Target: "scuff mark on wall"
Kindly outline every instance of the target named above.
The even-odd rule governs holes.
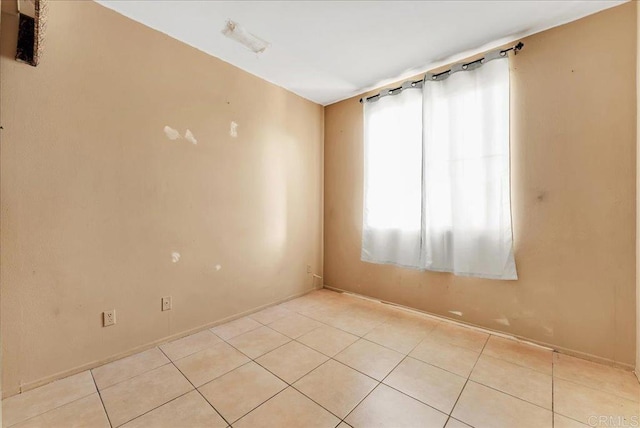
[[[509,320],[505,317],[506,318],[502,318],[494,319],[494,320],[496,323],[501,324],[505,326],[510,326],[510,324]]]
[[[177,263],[180,259],[181,256],[180,253],[176,252],[172,252],[171,255],[172,261],[173,263]]]
[[[236,122],[232,121],[230,124],[230,129],[229,133],[231,137],[236,138],[237,138],[237,131],[238,125]]]
[[[195,145],[196,143],[197,145],[197,141],[192,132],[188,129],[187,129],[185,133],[185,134],[184,138],[188,141]]]
[[[222,268],[223,267],[219,264],[217,264],[216,266],[215,264],[215,269],[216,271],[220,271]]]
[[[172,140],[176,140],[180,138],[181,138],[180,134],[177,130],[167,126],[164,127],[164,132],[169,139]]]

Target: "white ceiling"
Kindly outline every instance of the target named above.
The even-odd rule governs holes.
[[[625,1],[528,1],[522,0],[502,1],[271,1],[95,0],[101,4],[124,15],[317,103],[326,105],[461,58],[472,53],[497,46],[503,43],[559,25],[620,4]],[[220,34],[228,18],[237,22],[250,32],[272,44],[263,54],[257,54]]]

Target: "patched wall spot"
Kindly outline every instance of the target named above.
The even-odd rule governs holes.
[[[196,143],[197,145],[197,141],[192,132],[188,129],[187,129],[184,136],[185,139],[195,145]]]
[[[181,137],[179,132],[175,129],[168,126],[165,126],[164,128],[164,132],[169,139],[172,140],[176,140],[180,138]]]

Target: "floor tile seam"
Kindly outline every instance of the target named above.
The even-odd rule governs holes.
[[[451,419],[454,411],[459,402],[462,395],[470,380],[471,375],[472,375],[474,370],[488,343],[490,337],[488,337],[484,344],[482,349],[478,355],[474,364],[468,375],[464,384],[452,408],[446,423]],[[461,421],[465,423],[467,422]]]
[[[226,418],[210,403],[202,393],[188,377],[180,369],[173,361],[171,363],[178,371],[191,385],[205,401],[223,420],[229,427],[230,424]],[[182,395],[186,395],[194,390],[190,391]],[[163,405],[168,403],[168,402],[163,404]],[[176,399],[178,398],[180,397],[176,397]],[[161,351],[164,353],[162,350]]]
[[[98,388],[93,372],[89,370],[91,376],[97,393],[106,416],[110,427],[113,428],[113,424],[112,424],[109,416],[106,410],[106,406],[104,402],[100,391]]]
[[[3,428],[11,428],[15,426],[28,421],[44,415],[58,409],[86,398],[96,393],[100,396],[99,391],[96,385],[96,390],[88,394],[83,395],[70,401],[64,403],[51,408],[45,411],[29,417],[12,424]],[[12,396],[12,397],[16,397],[20,395],[20,394]],[[100,398],[101,402],[104,408],[101,397]],[[93,380],[94,386],[95,384],[95,380]],[[108,421],[109,419],[107,414]],[[111,424],[109,420],[110,426]],[[106,408],[105,411],[106,414]]]
[[[168,365],[173,363],[169,358],[168,361],[159,366],[153,367],[149,369],[146,369],[142,372],[136,374],[127,378],[114,383],[107,386],[101,389],[97,387],[97,382],[95,383],[98,392],[105,391],[113,387],[121,384],[125,382],[130,381],[148,373],[154,370],[162,368]],[[91,370],[91,374],[93,378],[93,373]]]
[[[553,381],[558,380],[589,389],[589,390],[598,392],[613,396],[616,398],[638,405],[640,405],[640,396],[638,400],[630,399],[626,397],[616,394],[612,392],[599,389],[586,385],[582,383],[571,380],[560,378],[556,376]],[[555,387],[555,382],[553,384]]]
[[[153,411],[182,397],[194,391],[195,390],[190,390],[175,397],[143,413],[116,426],[112,425],[113,428],[118,428],[143,416]]]

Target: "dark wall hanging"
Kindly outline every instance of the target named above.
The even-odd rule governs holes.
[[[18,41],[16,53],[16,60],[27,63],[33,66],[37,66],[42,55],[44,36],[46,27],[47,5],[47,0],[18,0],[19,18],[19,26]]]

